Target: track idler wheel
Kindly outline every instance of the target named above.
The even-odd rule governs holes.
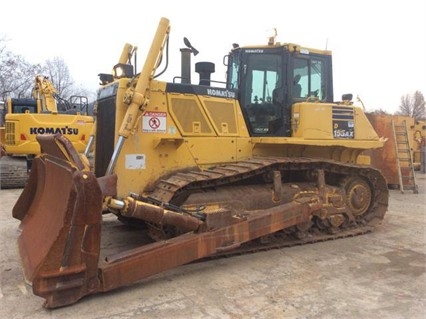
[[[364,179],[357,177],[351,177],[346,181],[344,185],[346,193],[346,204],[353,216],[361,216],[366,213],[369,209],[371,205],[373,196],[372,191],[368,183]]]

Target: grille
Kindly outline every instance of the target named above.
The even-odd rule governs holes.
[[[6,127],[5,136],[5,141],[6,145],[14,145],[16,144],[15,135],[15,123],[11,122],[13,123],[6,122],[5,129]]]

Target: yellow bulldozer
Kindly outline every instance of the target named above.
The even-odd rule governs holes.
[[[117,63],[112,74],[102,74],[96,105],[96,132],[93,168],[63,134],[37,135],[43,153],[33,161],[29,180],[13,209],[13,217],[21,221],[18,242],[25,278],[32,285],[33,293],[45,299],[45,307],[54,308],[72,304],[87,295],[113,290],[178,266],[206,258],[279,247],[293,243],[306,243],[357,235],[372,231],[383,219],[388,207],[388,192],[386,181],[380,171],[371,167],[363,151],[383,147],[385,140],[378,136],[361,108],[354,106],[350,94],[344,95],[342,101],[334,102],[332,82],[332,55],[330,51],[313,49],[290,43],[278,43],[272,35],[267,44],[248,46],[234,45],[224,60],[227,69],[226,80],[218,81],[211,79],[216,64],[198,61],[194,66],[201,79],[194,85],[191,80],[191,56],[198,52],[185,37],[182,51],[182,72],[170,82],[159,81],[160,66],[168,64],[169,19],[161,18],[142,70],[138,74],[130,63]],[[115,215],[120,222],[137,227],[144,241],[127,249],[106,254],[100,239],[106,237],[103,220]]]
[[[32,98],[7,98],[1,114],[2,121],[1,130],[1,137],[2,155],[0,159],[0,188],[23,188],[27,180],[32,162],[35,156],[40,154],[40,146],[36,139],[36,135],[45,134],[60,133],[68,138],[77,150],[82,153],[87,145],[94,119],[89,113],[87,97],[74,95],[68,100],[61,99],[52,83],[46,76],[36,75]]]

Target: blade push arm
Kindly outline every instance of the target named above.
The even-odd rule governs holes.
[[[150,89],[150,84],[161,59],[164,46],[169,34],[170,30],[169,20],[165,18],[161,18],[160,22],[153,40],[144,65],[135,87],[131,87],[126,94],[126,102],[129,106],[123,119],[119,132],[119,137],[112,157],[107,170],[106,175],[111,175],[113,171],[119,154],[123,145],[125,138],[126,140],[135,128],[137,119],[144,111],[149,99]]]

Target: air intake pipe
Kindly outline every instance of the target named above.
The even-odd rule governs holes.
[[[195,64],[195,70],[198,74],[199,72],[200,80],[199,84],[202,85],[210,86],[210,78],[211,74],[215,72],[215,64],[211,62],[199,62]]]

